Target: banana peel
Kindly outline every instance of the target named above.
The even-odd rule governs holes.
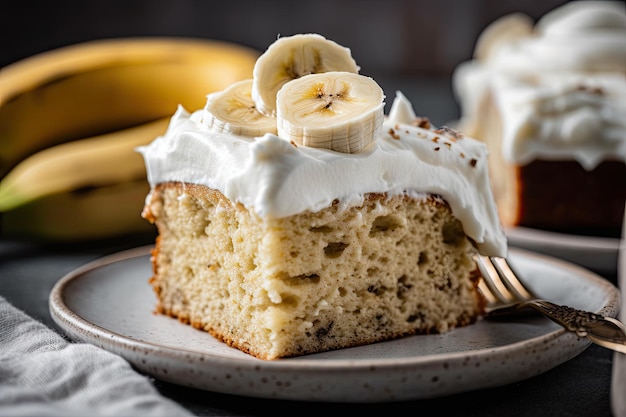
[[[165,132],[168,121],[179,105],[191,110],[203,107],[208,94],[219,91],[240,80],[251,78],[258,51],[237,44],[207,39],[153,37],[109,39],[82,43],[39,54],[0,69],[0,209],[0,233],[2,237],[60,242],[92,241],[136,234],[155,234],[155,227],[140,216],[149,189],[143,160],[134,148],[148,143]]]
[[[65,143],[48,148],[32,155],[21,162],[6,176],[0,182],[0,212],[8,211],[47,195],[74,191],[78,189],[91,188],[140,179],[146,179],[145,166],[141,155],[135,151],[135,147],[147,144],[166,131],[170,118],[164,118],[138,126],[95,137]]]
[[[179,104],[192,111],[204,105],[207,94],[221,90],[234,82],[251,77],[258,52],[244,46],[221,41],[189,38],[127,38],[93,41],[57,49],[22,60],[0,69],[0,179],[20,161],[41,150],[61,143],[115,131],[173,114]]]
[[[62,144],[45,149],[25,159],[0,182],[0,214],[1,232],[4,237],[33,239],[47,241],[71,241],[100,240],[126,234],[144,233],[153,229],[140,215],[149,190],[143,159],[134,148],[148,143],[166,131],[170,118],[163,118],[152,122],[108,134]]]
[[[145,178],[138,180],[48,195],[37,199],[0,215],[0,230],[3,238],[37,241],[47,243],[72,243],[112,239],[128,236],[145,237],[146,241],[153,241],[156,234],[156,227],[141,217],[144,202],[150,188]]]

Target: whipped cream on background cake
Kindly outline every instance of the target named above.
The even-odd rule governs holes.
[[[477,44],[476,59],[460,64],[453,76],[453,87],[461,105],[462,117],[460,128],[472,136],[485,110],[486,96],[490,94],[500,110],[504,128],[502,150],[504,159],[513,163],[524,164],[534,159],[557,160],[575,159],[586,169],[591,170],[604,160],[620,160],[626,162],[626,11],[622,2],[600,1],[575,1],[548,13],[534,25],[527,16],[516,14],[506,16],[495,22],[482,33]]]
[[[181,106],[173,117],[165,135],[138,149],[144,156],[150,186],[169,181],[177,181],[204,185],[220,191],[231,200],[252,208],[261,216],[284,217],[306,211],[316,211],[328,206],[335,200],[347,206],[359,204],[367,193],[377,192],[392,195],[404,193],[415,195],[429,193],[441,195],[450,205],[455,216],[462,222],[465,233],[476,242],[480,251],[485,254],[503,256],[507,253],[506,239],[502,230],[489,184],[486,146],[480,142],[448,129],[422,128],[412,124],[416,119],[409,101],[400,92],[393,103],[389,116],[385,118],[381,132],[374,142],[358,153],[349,154],[330,150],[297,145],[270,133],[255,138],[212,132],[205,122],[205,109],[190,113]]]

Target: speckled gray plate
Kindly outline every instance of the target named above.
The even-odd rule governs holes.
[[[428,398],[512,383],[544,372],[578,355],[589,345],[588,341],[566,332],[547,319],[536,317],[510,322],[495,322],[483,320],[443,335],[419,335],[371,345],[273,361],[259,360],[221,343],[208,334],[164,316],[154,314],[155,298],[148,283],[151,272],[148,247],[142,247],[103,258],[68,274],[55,285],[50,296],[50,308],[53,319],[72,339],[91,343],[123,356],[140,371],[156,378],[182,385],[211,391],[263,398],[337,402],[380,402]],[[543,255],[512,249],[510,261],[534,289],[544,297],[560,303],[614,317],[619,309],[619,293],[616,287],[601,277],[581,267]]]

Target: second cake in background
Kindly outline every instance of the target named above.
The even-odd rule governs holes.
[[[454,90],[461,107],[460,130],[487,143],[490,151],[490,168],[493,186],[502,222],[509,227],[521,226],[544,230],[582,235],[615,237],[620,235],[626,197],[626,14],[623,2],[597,1],[574,1],[552,11],[534,24],[528,16],[518,13],[502,17],[486,28],[477,41],[473,60],[461,64],[455,71],[453,80]]]

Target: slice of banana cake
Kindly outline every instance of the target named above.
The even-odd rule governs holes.
[[[208,332],[232,346],[261,359],[276,359],[362,345],[418,333],[441,333],[473,323],[483,312],[484,302],[476,287],[479,276],[473,257],[476,253],[505,256],[507,247],[489,185],[486,145],[447,128],[432,127],[426,118],[417,118],[409,101],[398,91],[386,117],[383,91],[372,78],[361,75],[348,49],[314,33],[280,38],[257,60],[253,77],[207,97],[206,107],[190,112],[180,106],[165,134],[139,150],[144,157],[151,188],[142,214],[159,232],[151,258],[154,274],[149,280],[157,296],[157,311]]]

